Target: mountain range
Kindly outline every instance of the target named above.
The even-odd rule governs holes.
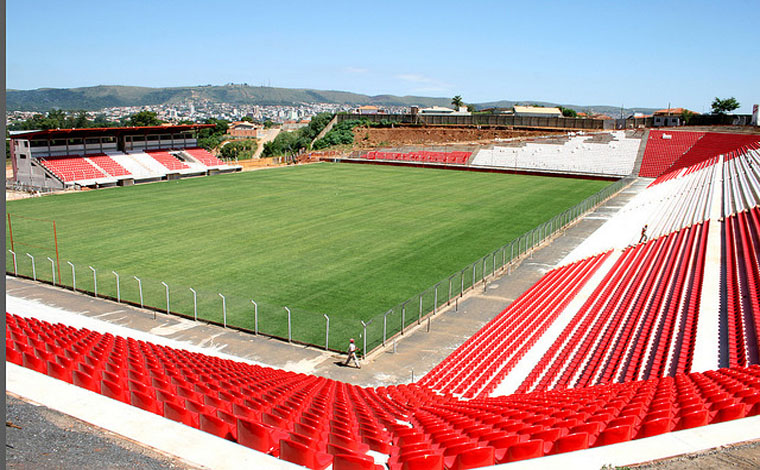
[[[43,88],[31,90],[7,89],[6,94],[6,106],[8,111],[45,111],[54,109],[94,111],[109,107],[117,107],[178,104],[189,100],[236,104],[263,105],[297,105],[303,103],[322,103],[356,105],[399,106],[450,106],[452,98],[382,95],[370,96],[351,92],[328,90],[277,88],[243,84],[218,85],[158,88],[110,85],[75,88]],[[575,105],[525,100],[519,101],[498,101],[474,104],[477,109],[497,107],[508,108],[516,104],[536,104],[546,106],[560,105],[580,111],[588,111],[620,117],[621,107],[602,105]],[[621,111],[627,116],[634,112],[652,113],[652,108],[625,108]]]

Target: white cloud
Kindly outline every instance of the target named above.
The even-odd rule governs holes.
[[[417,85],[417,86],[407,91],[413,93],[433,93],[450,92],[453,87],[449,84],[441,81],[421,74],[411,73],[404,74],[395,75],[395,78],[409,83]]]
[[[400,74],[395,77],[405,81],[411,82],[418,83],[430,83],[434,82],[434,80],[419,74]]]
[[[350,66],[344,68],[344,71],[348,73],[357,74],[365,74],[369,72],[370,71],[366,68]]]

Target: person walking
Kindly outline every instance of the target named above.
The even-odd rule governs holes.
[[[355,344],[354,338],[351,338],[349,344],[347,353],[348,355],[344,365],[348,366],[351,360],[353,360],[357,368],[361,368],[358,358],[357,353],[358,349]]]
[[[648,240],[648,237],[646,233],[648,226],[649,225],[645,224],[642,229],[641,232],[641,236],[639,242],[640,243],[644,242]]]

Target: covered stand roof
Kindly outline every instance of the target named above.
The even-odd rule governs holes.
[[[186,125],[154,126],[130,127],[83,128],[38,130],[24,131],[12,134],[10,139],[39,139],[44,138],[51,139],[102,136],[104,135],[115,136],[143,134],[175,133],[185,131],[190,131],[213,127],[216,125],[212,124],[188,124]]]

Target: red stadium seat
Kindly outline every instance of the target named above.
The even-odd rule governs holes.
[[[368,456],[364,456],[341,454],[333,456],[333,463],[332,470],[383,470],[383,467],[375,464],[374,460]]]
[[[289,439],[282,439],[280,442],[280,458],[296,464],[304,466],[313,470],[323,470],[329,466],[332,462],[333,457],[331,455],[314,450],[303,444]]]

